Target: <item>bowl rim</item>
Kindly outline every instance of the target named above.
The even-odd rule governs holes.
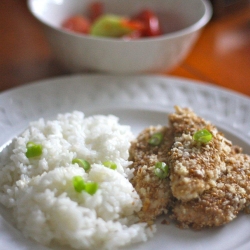
[[[75,32],[69,31],[59,27],[54,26],[46,22],[41,18],[36,15],[32,9],[32,2],[38,0],[27,0],[27,5],[30,12],[33,16],[36,19],[41,23],[47,27],[60,33],[78,38],[82,38],[90,40],[95,40],[106,42],[132,43],[147,42],[158,41],[175,38],[190,34],[202,29],[211,19],[213,14],[213,10],[212,5],[208,0],[200,0],[200,1],[204,6],[204,13],[200,19],[191,25],[182,29],[164,34],[159,36],[151,37],[147,37],[136,39],[124,39],[116,38],[104,37],[100,37],[82,34],[79,34]]]

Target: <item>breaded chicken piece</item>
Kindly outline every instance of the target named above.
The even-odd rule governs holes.
[[[173,132],[174,138],[174,142],[170,151],[168,161],[171,171],[170,175],[172,192],[174,197],[181,201],[188,201],[199,197],[203,192],[216,186],[216,182],[222,173],[226,172],[226,165],[225,160],[229,154],[233,153],[232,143],[228,140],[220,133],[218,132],[217,128],[194,113],[194,112],[187,108],[175,107],[175,113],[170,114],[169,117],[170,126]],[[209,143],[203,144],[196,142],[193,138],[194,133],[202,129],[207,129],[213,136],[212,140]]]
[[[174,217],[176,220],[180,222],[182,227],[191,227],[195,229],[200,229],[203,227],[219,226],[227,223],[233,220],[241,210],[248,207],[250,203],[250,157],[241,153],[230,156],[225,159],[227,171],[218,178],[215,186],[210,189],[205,191],[199,198],[185,203],[178,200],[173,209]]]
[[[223,225],[233,220],[242,209],[249,213],[250,199],[250,156],[243,154],[241,148],[234,145],[219,132],[216,127],[197,115],[189,109],[176,107],[176,112],[169,115],[170,127],[162,126],[145,128],[132,144],[130,150],[130,160],[134,161],[131,167],[135,169],[132,183],[139,194],[141,198],[143,206],[139,214],[140,219],[152,224],[157,216],[169,210],[172,212],[172,218],[178,221],[182,227],[190,227],[196,229]],[[155,163],[160,161],[166,163],[170,168],[170,175],[162,180],[155,175]],[[205,128],[212,134],[212,140],[206,143],[202,143],[196,142],[193,138],[194,133]],[[164,136],[162,143],[158,146],[149,145],[148,142],[152,135],[157,132],[161,132]]]
[[[130,158],[133,162],[130,168],[134,168],[134,176],[131,182],[138,193],[142,201],[142,208],[138,215],[141,221],[147,222],[148,224],[152,224],[157,216],[163,213],[167,213],[167,207],[170,199],[171,193],[169,185],[169,178],[161,179],[155,175],[155,164],[158,162],[166,162],[167,157],[167,153],[169,150],[171,145],[170,138],[171,138],[170,131],[167,127],[158,126],[156,127],[150,127],[146,129],[139,134],[137,138],[132,144],[130,150]],[[163,133],[163,139],[159,146],[151,146],[148,142],[152,135],[157,132]]]

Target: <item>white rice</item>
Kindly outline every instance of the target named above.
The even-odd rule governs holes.
[[[16,226],[25,236],[33,239],[42,244],[46,245],[57,243],[77,249],[113,249],[133,243],[145,241],[154,233],[143,223],[138,223],[135,213],[140,210],[141,206],[140,198],[129,181],[132,176],[132,172],[128,167],[128,150],[133,136],[129,126],[119,125],[117,116],[94,116],[85,118],[83,113],[77,111],[63,115],[58,115],[57,120],[47,122],[42,119],[32,123],[26,131],[15,140],[14,149],[7,163],[0,170],[0,202],[8,208],[12,208]],[[81,175],[85,181],[93,181],[98,183],[99,187],[98,191],[93,195],[84,192],[79,193],[75,191],[72,182],[72,177]],[[26,145],[30,141],[43,145],[42,157],[28,159],[25,155]],[[91,170],[87,172],[76,164],[71,163],[73,158],[83,158],[91,163]],[[117,164],[117,170],[113,170],[103,166],[102,162],[109,160]]]

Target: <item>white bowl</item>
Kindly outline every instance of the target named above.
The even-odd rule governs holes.
[[[61,63],[68,69],[73,72],[79,72],[92,71],[112,73],[143,73],[168,71],[182,61],[190,51],[202,28],[207,24],[211,17],[212,13],[212,6],[205,0],[101,0],[98,2],[103,2],[105,7],[105,11],[110,13],[131,16],[146,7],[150,8],[158,14],[164,31],[164,35],[152,38],[144,38],[136,40],[126,41],[118,38],[104,38],[78,34],[61,29],[62,22],[71,15],[78,14],[83,14],[90,2],[95,2],[90,0],[28,0],[28,6],[32,14],[44,25],[46,34],[54,52]]]

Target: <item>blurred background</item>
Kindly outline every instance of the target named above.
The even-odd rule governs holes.
[[[182,77],[211,83],[220,86],[225,87],[250,96],[250,21],[250,9],[248,0],[210,0],[213,7],[213,16],[210,22],[206,26],[191,52],[183,62],[169,72],[160,72],[160,74]],[[41,25],[32,15],[28,10],[26,0],[0,0],[0,7],[0,91],[2,91],[34,81],[47,78],[66,75],[70,73],[58,62],[53,53]]]

